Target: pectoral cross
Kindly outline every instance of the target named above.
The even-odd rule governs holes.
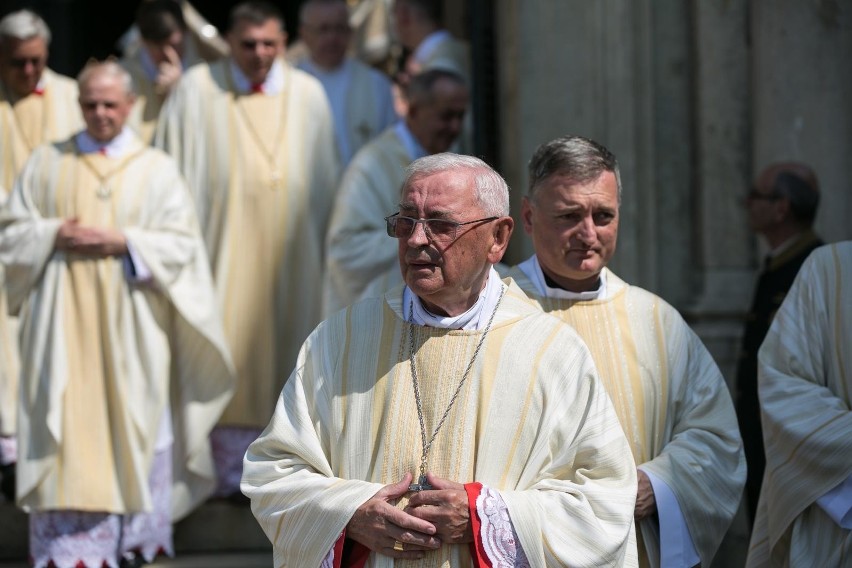
[[[433,490],[434,488],[427,480],[426,474],[421,474],[418,480],[418,483],[409,485],[409,491],[417,492],[427,490]]]
[[[277,168],[272,170],[270,177],[270,187],[272,190],[276,190],[280,189],[280,183],[282,178],[281,174]]]

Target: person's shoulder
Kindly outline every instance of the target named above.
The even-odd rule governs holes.
[[[77,81],[72,78],[54,71],[49,68],[45,68],[43,72],[43,76],[48,86],[55,89],[61,89],[67,92],[77,93],[78,90]]]
[[[388,88],[391,86],[390,78],[386,74],[375,68],[354,57],[349,57],[347,61],[351,67],[353,73],[359,73],[367,75],[374,81]]]

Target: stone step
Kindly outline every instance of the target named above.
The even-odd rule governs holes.
[[[177,558],[159,561],[151,566],[176,567],[204,566],[230,568],[249,568],[272,565],[271,545],[251,513],[247,501],[211,500],[204,504],[187,517],[176,524],[174,530],[174,543]],[[25,567],[28,555],[28,517],[23,511],[3,501],[0,505],[0,568]]]

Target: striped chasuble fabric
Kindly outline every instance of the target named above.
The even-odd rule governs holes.
[[[154,141],[176,159],[194,198],[203,235],[210,258],[217,295],[223,314],[226,337],[238,374],[237,390],[221,421],[222,425],[262,428],[268,421],[282,385],[294,366],[300,345],[320,321],[325,236],[338,181],[338,165],[331,114],[322,86],[310,75],[284,64],[284,90],[276,94],[238,94],[228,58],[211,64],[198,64],[187,71],[164,105]]]
[[[440,476],[463,483],[477,481],[500,492],[531,566],[632,566],[637,563],[632,518],[636,487],[634,465],[625,439],[587,351],[570,328],[529,304],[519,289],[511,283],[469,378],[429,452],[428,469]],[[280,396],[272,421],[247,452],[241,489],[251,498],[253,511],[273,545],[276,567],[318,566],[343,531],[355,510],[386,484],[400,481],[406,472],[418,474],[421,439],[408,356],[408,325],[402,318],[402,288],[379,298],[365,300],[336,314],[319,326],[303,345],[297,365]],[[415,350],[426,428],[430,433],[443,412],[481,336],[481,331],[455,331],[416,326]],[[472,567],[468,545],[446,545],[418,560],[403,561],[372,553],[367,567]],[[405,507],[405,497],[396,506]]]
[[[748,567],[781,566],[843,567],[852,565],[852,530],[841,528],[815,501],[852,476],[852,316],[852,240],[817,248],[807,259],[775,317],[759,353],[759,389],[767,463],[747,562]]]
[[[73,139],[37,149],[24,169],[0,222],[0,257],[7,270],[10,309],[21,312],[21,390],[19,416],[18,500],[21,505],[39,510],[60,509],[125,513],[151,510],[148,479],[163,414],[170,411],[174,441],[174,516],[182,516],[211,492],[214,482],[208,435],[232,394],[233,373],[213,295],[212,283],[191,200],[173,161],[160,151],[145,147],[137,138],[125,157],[112,159],[95,153],[81,158]],[[62,220],[75,217],[84,225],[120,229],[151,272],[154,281],[146,285],[129,284],[121,258],[83,256],[54,250],[56,235]],[[113,172],[101,181],[94,172]]]
[[[534,283],[516,266],[509,274],[535,303],[572,326],[587,343],[631,446],[635,462],[664,481],[674,492],[703,565],[709,565],[737,510],[745,479],[746,466],[732,401],[721,373],[705,347],[675,309],[660,298],[640,288],[629,285],[605,268],[609,300],[576,301],[538,296]],[[640,540],[657,539],[650,523],[656,524],[656,520],[648,519],[639,524]],[[658,565],[659,558],[647,558],[652,566]]]

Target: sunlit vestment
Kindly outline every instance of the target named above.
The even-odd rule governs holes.
[[[533,566],[634,566],[637,560],[632,531],[635,475],[628,445],[585,346],[571,329],[529,304],[520,289],[510,283],[475,364],[429,453],[428,469],[442,477],[465,483],[476,481],[500,492],[527,557]],[[303,346],[297,366],[281,394],[271,423],[246,454],[242,491],[252,499],[252,509],[273,544],[276,566],[317,566],[341,534],[357,507],[375,494],[383,485],[399,481],[405,473],[419,471],[421,439],[410,364],[409,325],[403,317],[402,287],[383,297],[365,300],[339,312],[319,326]],[[426,429],[431,432],[445,410],[483,332],[415,326],[413,340]],[[447,545],[417,561],[396,561],[371,553],[365,566],[474,567],[468,545]]]
[[[852,304],[852,240],[818,248],[808,257],[775,317],[759,353],[759,387],[766,458],[766,467],[747,563],[750,567],[779,566],[848,566],[852,555],[852,459]]]
[[[153,137],[159,114],[168,93],[158,89],[155,83],[157,69],[144,47],[140,47],[131,54],[121,59],[121,64],[131,75],[136,96],[136,100],[126,125],[134,129],[144,142],[149,144],[153,141]],[[183,63],[184,69],[202,61],[193,41],[187,40]]]
[[[658,297],[640,288],[629,285],[606,268],[607,299],[579,301],[542,296],[533,282],[518,266],[508,273],[535,303],[572,326],[587,343],[631,446],[636,464],[662,480],[674,493],[703,566],[709,565],[737,510],[745,479],[745,461],[731,398],[721,373],[708,351],[674,308]],[[659,562],[657,521],[649,519],[638,524],[649,558],[639,558],[655,567]]]
[[[15,180],[32,151],[41,144],[66,138],[83,126],[78,99],[78,90],[76,81],[45,68],[36,91],[23,98],[14,97],[7,87],[0,80],[0,206],[11,191]],[[0,436],[13,436],[15,432],[18,371],[17,319],[9,316],[5,310],[4,269],[0,266],[0,356]],[[14,456],[0,456],[0,464],[9,460],[14,461]]]
[[[211,279],[191,200],[172,160],[134,138],[126,156],[81,155],[74,139],[38,148],[27,162],[0,222],[0,259],[5,266],[10,308],[21,315],[21,392],[19,406],[18,504],[37,510],[70,510],[127,513],[152,509],[148,477],[164,416],[170,416],[174,450],[173,516],[178,519],[211,493],[214,483],[208,435],[232,393],[233,375],[214,298]],[[63,220],[76,217],[81,224],[120,229],[151,274],[151,282],[134,284],[128,274],[127,257],[96,258],[55,251],[56,234]]]
[[[0,81],[0,188],[10,193],[16,177],[34,149],[44,143],[64,139],[81,128],[83,124],[79,106],[77,84],[74,80],[45,69],[37,91],[17,101]]]
[[[305,73],[278,61],[279,92],[252,93],[238,87],[237,66],[229,59],[190,68],[164,105],[155,142],[176,158],[195,199],[205,243],[210,256],[218,299],[222,308],[227,339],[236,366],[238,381],[236,395],[220,421],[224,425],[262,428],[268,421],[281,388],[295,363],[300,345],[320,320],[324,258],[324,239],[338,181],[338,170],[331,114],[321,84]]]
[[[378,138],[363,148],[346,169],[335,204],[327,236],[327,267],[324,303],[325,312],[329,314],[360,299],[369,283],[389,270],[399,272],[397,256],[397,241],[387,236],[385,217],[397,211],[401,187],[405,179],[405,169],[414,158],[399,135],[402,124],[388,129]]]

